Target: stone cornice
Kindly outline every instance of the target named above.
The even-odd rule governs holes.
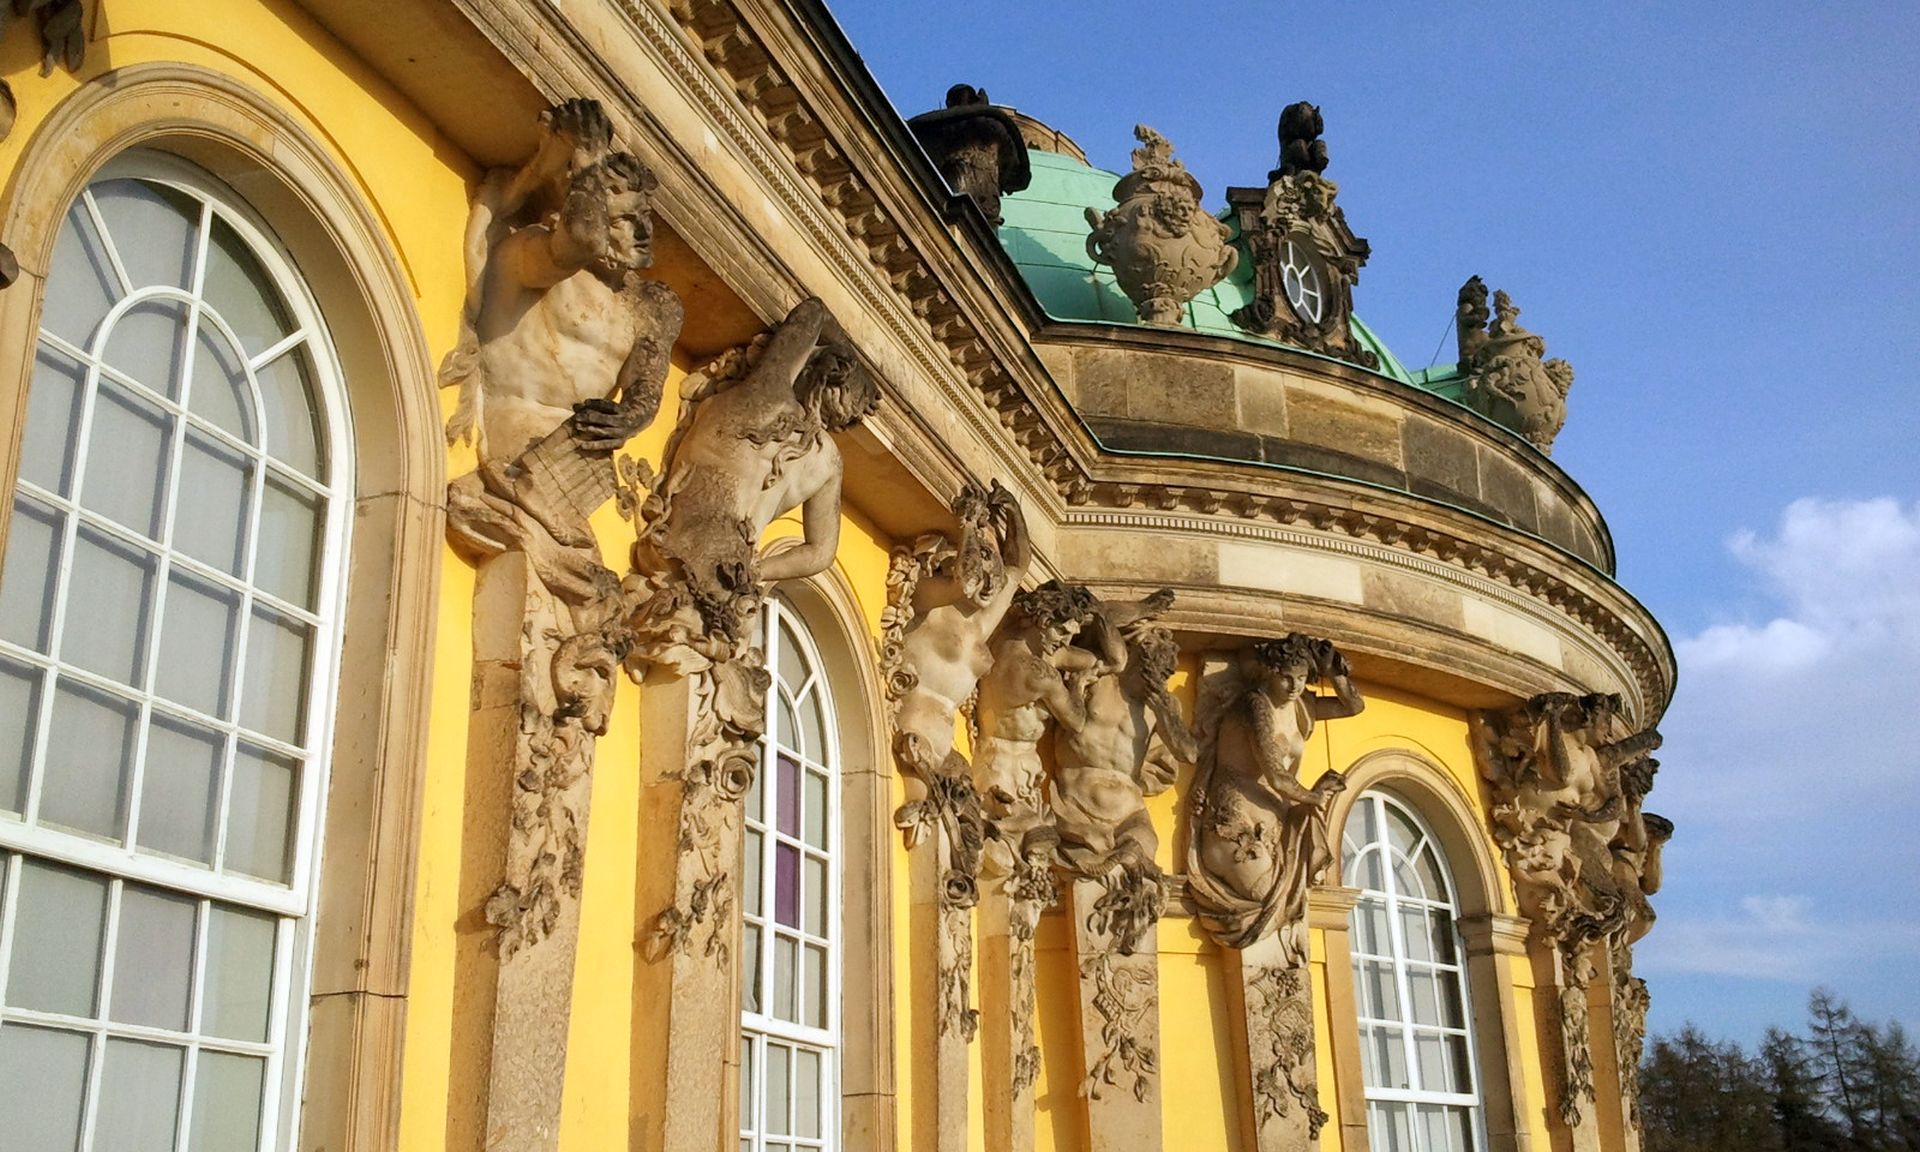
[[[1673,682],[1672,654],[1651,615],[1601,573],[1520,533],[1407,499],[1378,501],[1363,489],[1273,469],[1218,467],[1200,476],[1190,462],[1106,457],[1032,349],[1037,319],[1025,289],[1002,278],[1004,260],[972,209],[939,202],[910,176],[928,164],[877,129],[881,114],[865,108],[807,28],[806,0],[572,0],[560,9],[510,0],[457,0],[497,44],[544,87],[606,95],[642,157],[661,169],[661,211],[759,312],[777,316],[805,283],[780,284],[777,269],[791,267],[762,232],[774,221],[799,230],[812,254],[830,267],[839,287],[883,325],[903,362],[878,366],[892,399],[872,423],[879,438],[934,491],[949,491],[968,473],[1001,475],[1027,498],[1030,517],[1058,528],[1105,513],[1182,512],[1193,530],[1225,535],[1287,536],[1302,547],[1364,549],[1539,610],[1560,614],[1602,640],[1630,670],[1649,721],[1663,710]],[[720,148],[749,169],[770,200],[765,219],[748,219],[701,175],[702,164],[623,80],[607,41],[613,11],[641,50],[703,116],[708,148]],[[1343,374],[1343,366],[1314,364],[1312,370]],[[932,390],[944,411],[924,411]],[[920,390],[918,405],[902,398],[908,389]]]

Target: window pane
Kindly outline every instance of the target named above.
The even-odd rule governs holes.
[[[241,698],[240,722],[247,727],[292,745],[300,742],[307,684],[306,673],[311,636],[307,625],[258,608],[252,615]]]
[[[65,611],[70,624],[64,629],[60,655],[73,664],[137,688],[144,684],[146,645],[156,559],[151,553],[84,525],[78,531],[73,556],[72,586]]]
[[[310,353],[303,344],[257,369],[256,376],[263,401],[266,449],[276,459],[309,477],[324,480],[317,422],[318,407]]]
[[[192,198],[172,188],[139,180],[119,179],[95,183],[89,188],[133,287],[165,286],[184,289],[190,287],[194,239],[201,208]]]
[[[789,625],[783,619],[778,630],[778,672],[789,694],[797,694],[805,685],[808,679],[808,672],[800,642]]]
[[[1390,956],[1392,952],[1387,913],[1382,901],[1375,899],[1365,899],[1357,905],[1352,916],[1355,948],[1361,952],[1377,956]]]
[[[802,741],[794,708],[784,689],[775,686],[774,696],[777,702],[778,714],[774,735],[780,744],[805,754],[806,749]]]
[[[245,442],[257,445],[254,405],[242,358],[226,338],[203,319],[197,337],[192,389],[189,405],[191,411]]]
[[[774,856],[775,868],[775,918],[782,926],[800,927],[799,906],[799,873],[800,851],[789,843],[776,843]]]
[[[740,1046],[740,1090],[738,1094],[739,1108],[739,1127],[744,1132],[754,1131],[753,1114],[753,1103],[761,1089],[755,1078],[754,1043],[750,1037],[743,1037]]]
[[[44,654],[49,643],[62,521],[61,515],[22,494],[14,501],[14,515],[8,528],[4,567],[0,569],[0,637]]]
[[[765,1132],[771,1135],[791,1135],[789,1116],[791,1094],[789,1077],[791,1053],[789,1048],[770,1042],[767,1046],[767,1076],[763,1122]]]
[[[1391,962],[1363,961],[1356,962],[1359,980],[1363,1012],[1373,1019],[1398,1020],[1400,1016],[1397,987]]]
[[[241,596],[236,592],[210,583],[177,568],[170,574],[162,619],[160,673],[155,688],[162,695],[211,716],[228,718],[228,691],[236,649]]]
[[[173,418],[118,384],[103,378],[96,392],[85,477],[81,497],[82,504],[145,536],[158,538],[164,492],[164,468]]]
[[[1448,1027],[1461,1028],[1466,1027],[1460,984],[1461,977],[1456,973],[1442,973],[1437,977],[1441,1001],[1442,1023]]]
[[[291,758],[243,743],[236,745],[223,864],[226,869],[282,884],[290,881],[292,818],[298,779],[298,763]]]
[[[827,780],[823,774],[807,771],[804,781],[804,839],[810,846],[823,849],[827,848],[827,817],[828,797]]]
[[[78,199],[69,210],[57,244],[47,280],[41,322],[43,327],[83,349],[90,348],[92,334],[110,306],[120,296],[118,285],[83,204]]]
[[[772,1014],[781,1020],[798,1021],[795,1009],[795,979],[797,963],[796,944],[793,939],[777,934],[774,941],[774,991]]]
[[[742,907],[748,916],[764,915],[761,905],[761,890],[763,839],[761,832],[749,829],[745,833],[743,846]]]
[[[1421,838],[1421,833],[1411,818],[1395,804],[1386,804],[1386,829],[1389,842],[1401,855],[1408,855]]]
[[[247,246],[224,220],[214,217],[206,265],[203,295],[209,304],[236,333],[250,358],[282,340],[293,328],[279,294]]]
[[[136,839],[140,848],[204,864],[212,863],[214,826],[217,813],[220,765],[226,740],[220,734],[187,721],[155,712],[148,732]]]
[[[1368,1086],[1395,1089],[1409,1088],[1407,1063],[1401,1030],[1390,1026],[1376,1026],[1369,1029],[1373,1051],[1372,1065],[1374,1078],[1369,1081]]]
[[[215,905],[210,911],[206,944],[207,951],[200,1032],[236,1040],[266,1041],[276,919],[269,915]]]
[[[318,503],[312,496],[270,476],[264,488],[255,559],[254,582],[261,589],[304,608],[314,607],[316,545],[319,525]]]
[[[0,810],[21,812],[26,802],[33,741],[39,712],[40,690],[40,674],[38,669],[0,656]]]
[[[122,888],[109,1016],[115,1021],[184,1031],[187,1027],[197,901],[192,898],[128,883]]]
[[[1385,888],[1383,869],[1379,849],[1367,851],[1359,858],[1358,867],[1354,874],[1349,878],[1349,882],[1367,891],[1384,892]],[[1363,806],[1363,810],[1367,810],[1371,806]]]
[[[74,443],[85,372],[77,363],[43,343],[39,346],[29,394],[27,423],[21,439],[19,477],[66,496],[70,492]]]
[[[88,1038],[81,1034],[15,1024],[0,1026],[0,1094],[0,1132],[6,1133],[8,1152],[68,1152],[77,1147],[88,1062]]]
[[[744,1012],[757,1014],[762,1011],[760,991],[761,983],[761,928],[752,924],[743,924],[743,934],[741,960],[742,1002]]]
[[[10,1006],[87,1017],[94,1015],[108,892],[107,881],[94,875],[29,859],[23,861],[5,1003]]]
[[[1435,986],[1434,977],[1424,972],[1409,972],[1408,982],[1412,1004],[1412,1018],[1415,1023],[1433,1026],[1441,1025],[1438,995]]]
[[[47,740],[39,815],[44,822],[116,840],[123,836],[127,787],[137,731],[138,706],[120,698],[63,679],[57,682],[52,713],[52,730],[59,738]]]
[[[803,985],[800,996],[802,1006],[801,1023],[811,1027],[827,1028],[827,1016],[826,953],[824,948],[816,945],[805,945],[802,951],[803,961]]]
[[[173,1149],[184,1049],[115,1038],[107,1041],[103,1080],[99,1096],[99,1112],[94,1124],[93,1148],[115,1152],[169,1152]]]
[[[1414,1152],[1411,1118],[1412,1105],[1375,1102],[1370,1105],[1369,1131],[1373,1147],[1380,1152]]]
[[[807,857],[804,861],[804,924],[806,931],[817,936],[826,936],[827,866],[825,859]]]
[[[1402,941],[1408,959],[1419,961],[1429,961],[1433,959],[1427,914],[1421,909],[1402,906],[1399,910],[1399,917]]]
[[[1394,876],[1397,893],[1401,896],[1417,899],[1433,899],[1436,894],[1429,892],[1424,883],[1421,875],[1408,860],[1396,858],[1394,865]]]
[[[1418,1065],[1419,1086],[1422,1090],[1432,1092],[1443,1092],[1456,1090],[1451,1082],[1450,1070],[1443,1038],[1436,1034],[1416,1032],[1414,1036],[1415,1052]]]
[[[131,307],[114,322],[101,357],[104,362],[140,384],[171,399],[178,399],[187,320],[187,304],[183,301],[172,299],[143,300]]]
[[[1447,964],[1458,964],[1458,959],[1455,943],[1456,931],[1455,923],[1450,913],[1438,910],[1430,910],[1428,914],[1429,924],[1429,934],[1436,962]]]
[[[1426,891],[1428,898],[1438,902],[1451,903],[1451,896],[1437,854],[1437,848],[1430,840],[1417,859],[1416,864],[1422,879],[1422,884]]]
[[[800,833],[799,821],[801,768],[798,762],[789,757],[782,755],[777,758],[776,769],[777,826],[779,831],[787,836],[798,837]]]
[[[253,464],[242,454],[191,428],[186,435],[178,504],[174,516],[172,546],[191,557],[233,575],[242,574],[245,557],[246,516]]]
[[[805,746],[813,757],[825,761],[828,755],[825,734],[826,727],[822,709],[822,689],[817,686],[799,705],[801,727],[805,737]]]
[[[795,1095],[796,1135],[805,1138],[820,1138],[823,1129],[822,1102],[824,1096],[822,1082],[823,1063],[818,1052],[799,1048],[795,1053]]]
[[[192,1129],[189,1145],[190,1152],[253,1152],[257,1148],[264,1066],[262,1059],[201,1050],[195,1075]]]

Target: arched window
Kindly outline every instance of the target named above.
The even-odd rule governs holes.
[[[740,1124],[741,1152],[785,1152],[838,1147],[841,935],[840,926],[839,752],[832,695],[819,654],[799,617],[783,600],[770,599],[763,614],[761,642],[773,679],[760,767],[747,799],[741,888],[743,914]]]
[[[48,274],[0,589],[0,1118],[9,1150],[283,1149],[294,1129],[317,849],[332,713],[352,466],[335,360],[312,300],[281,249],[232,192],[195,168],[163,156],[131,153],[108,166],[67,211]]]
[[[1463,949],[1457,925],[1458,901],[1440,846],[1416,811],[1382,790],[1372,790],[1357,799],[1344,827],[1341,876],[1362,893],[1350,916],[1353,972],[1370,1138],[1373,1152],[1467,1152],[1483,1148],[1481,1107]]]

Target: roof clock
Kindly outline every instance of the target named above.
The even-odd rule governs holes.
[[[1318,107],[1301,101],[1285,108],[1279,121],[1280,167],[1270,173],[1267,188],[1229,188],[1228,199],[1247,244],[1255,273],[1255,298],[1230,318],[1251,333],[1372,368],[1378,358],[1356,340],[1349,325],[1353,286],[1371,251],[1367,241],[1354,235],[1335,201],[1338,185],[1322,175],[1328,163],[1327,146],[1319,137],[1325,125]]]

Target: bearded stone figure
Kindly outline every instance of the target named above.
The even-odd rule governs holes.
[[[1061,728],[1055,739],[1056,767],[1050,794],[1064,862],[1077,874],[1101,881],[1106,891],[1094,910],[1123,952],[1131,952],[1158,916],[1165,899],[1162,877],[1154,859],[1159,842],[1144,801],[1173,785],[1178,762],[1191,762],[1195,748],[1186,721],[1166,686],[1179,652],[1171,634],[1153,623],[1172,603],[1172,594],[1164,589],[1139,602],[1097,603],[1076,643],[1096,661],[1074,677],[1085,694],[1085,720],[1078,728]]]
[[[1203,696],[1201,723],[1203,738],[1193,792],[1188,858],[1189,891],[1216,940],[1225,946],[1243,949],[1276,927],[1302,959],[1305,941],[1299,929],[1308,889],[1322,877],[1332,860],[1327,821],[1329,803],[1346,785],[1340,773],[1327,771],[1309,789],[1297,781],[1305,744],[1319,721],[1357,715],[1365,706],[1345,660],[1330,643],[1294,633],[1282,640],[1259,642],[1244,650]],[[1334,695],[1323,696],[1311,691],[1316,680],[1330,684]]]

